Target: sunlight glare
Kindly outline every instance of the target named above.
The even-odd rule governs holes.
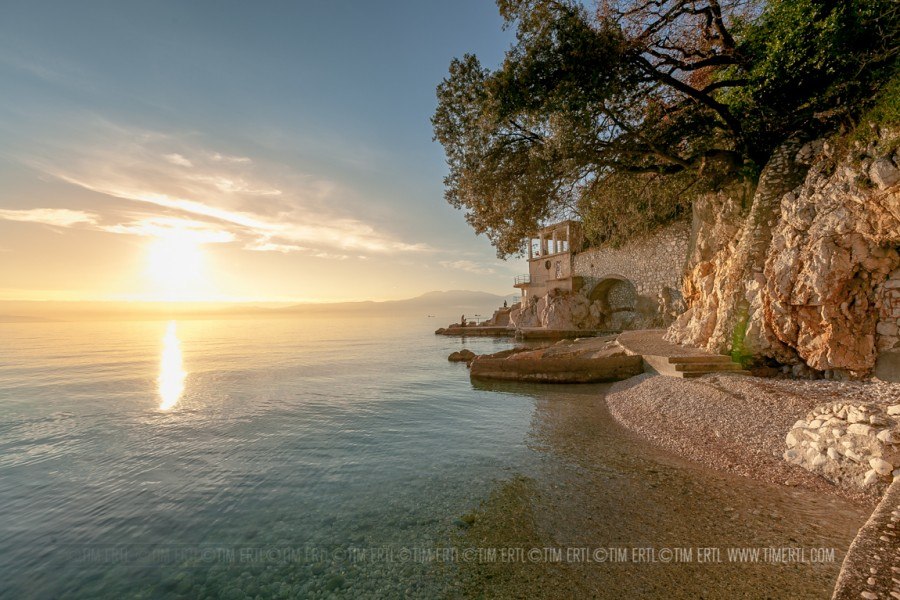
[[[158,291],[171,300],[178,300],[189,294],[195,292],[203,270],[203,252],[199,243],[188,236],[168,236],[158,238],[150,245],[148,253],[148,274]]]
[[[163,348],[160,365],[160,372],[158,380],[158,392],[161,400],[160,405],[160,410],[169,410],[175,406],[184,392],[186,373],[183,369],[183,362],[180,341],[177,335],[176,322],[172,321],[168,324],[166,333],[163,339]]]

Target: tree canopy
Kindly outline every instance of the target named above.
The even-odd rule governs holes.
[[[820,134],[851,123],[895,70],[900,9],[894,0],[612,0],[591,8],[573,0],[497,0],[500,13],[517,35],[502,64],[494,70],[484,67],[474,54],[452,60],[448,75],[437,88],[438,106],[432,119],[435,136],[445,150],[450,171],[445,180],[445,199],[465,212],[475,232],[487,234],[501,257],[521,252],[523,240],[543,222],[563,216],[581,216],[591,241],[614,243],[687,214],[695,195],[743,180],[753,181],[775,147],[797,131]]]

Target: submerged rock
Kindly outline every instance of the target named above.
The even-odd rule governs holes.
[[[455,351],[448,356],[448,360],[452,362],[471,362],[477,355],[473,352],[467,349],[464,349],[460,351]]]

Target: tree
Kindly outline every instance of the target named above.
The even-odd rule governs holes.
[[[890,0],[769,0],[634,0],[607,2],[590,12],[575,0],[497,0],[507,26],[516,26],[516,41],[497,70],[485,69],[473,54],[452,60],[448,77],[437,87],[438,106],[432,120],[436,139],[444,146],[450,171],[445,180],[446,200],[464,210],[475,232],[487,234],[501,257],[522,251],[522,242],[541,222],[568,214],[582,217],[593,242],[617,242],[687,214],[695,195],[745,179],[752,181],[779,141],[798,130],[826,130],[853,116],[895,63],[898,7]]]

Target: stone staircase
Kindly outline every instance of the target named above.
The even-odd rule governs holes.
[[[703,350],[680,346],[666,342],[663,338],[664,330],[643,330],[624,332],[618,336],[618,341],[628,352],[641,355],[643,359],[645,370],[655,372],[661,375],[684,378],[692,378],[711,373],[732,373],[740,375],[750,375],[749,371],[744,370],[740,364],[733,361],[730,356],[716,354]]]
[[[656,369],[662,374],[676,377],[689,378],[698,377],[710,373],[728,372],[748,375],[749,371],[744,370],[739,363],[732,361],[731,357],[723,355],[712,355],[708,356],[676,356],[668,357],[666,362],[661,364],[662,370]]]

